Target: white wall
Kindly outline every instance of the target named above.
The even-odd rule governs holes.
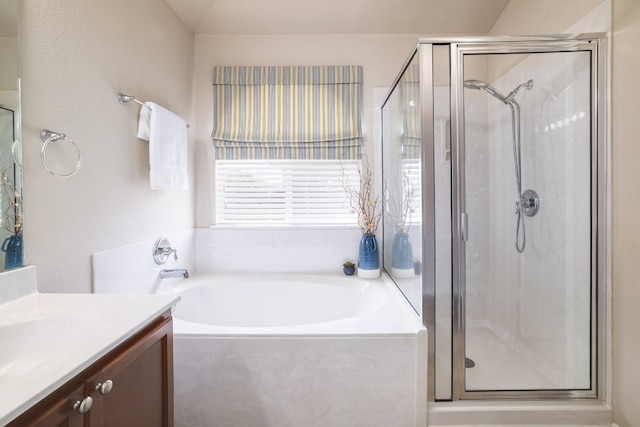
[[[389,87],[408,56],[417,44],[419,35],[343,35],[281,36],[206,36],[196,36],[194,80],[194,95],[197,154],[197,173],[198,185],[197,194],[196,223],[198,227],[206,227],[212,224],[213,212],[210,202],[213,182],[211,165],[212,149],[210,136],[212,128],[212,66],[217,65],[362,65],[364,73],[363,112],[363,153],[373,160],[373,87]]]
[[[640,322],[640,224],[638,220],[640,201],[638,194],[640,147],[637,140],[640,133],[640,122],[637,116],[637,105],[640,98],[640,86],[634,83],[640,71],[640,3],[636,0],[613,0],[612,97],[612,121],[613,219],[613,247],[612,251],[613,265],[612,289],[613,295],[613,397],[614,421],[621,427],[640,426],[640,406],[638,402],[640,375],[638,360],[640,353],[640,340],[637,335]]]
[[[158,102],[193,123],[192,98],[193,36],[163,0],[61,0],[55,1],[23,0],[21,15],[21,56],[23,104],[25,191],[25,262],[38,267],[38,283],[40,291],[91,292],[91,253],[156,237],[162,234],[193,228],[194,182],[192,175],[190,191],[153,191],[149,188],[148,143],[136,138],[139,104],[119,105],[115,95],[121,91],[145,100]],[[66,179],[53,177],[41,165],[39,155],[41,144],[39,132],[43,128],[66,133],[79,145],[83,158],[81,170],[74,177]],[[75,160],[67,158],[67,164],[58,167],[73,167]],[[189,160],[192,174],[193,160],[192,153]]]

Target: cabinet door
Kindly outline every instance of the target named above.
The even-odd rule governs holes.
[[[80,427],[84,426],[84,420],[85,416],[74,410],[74,404],[82,401],[85,396],[83,392],[83,388],[80,384],[71,394],[63,395],[52,395],[51,400],[47,403],[47,407],[41,410],[32,419],[27,415],[20,418],[9,425],[13,426],[48,427]]]
[[[94,406],[90,415],[90,426],[113,427],[171,427],[173,423],[173,408],[172,381],[173,377],[172,344],[172,326],[170,317],[159,324],[104,366],[100,373],[89,382],[88,386],[94,389]],[[100,387],[108,381],[112,381],[103,391]]]

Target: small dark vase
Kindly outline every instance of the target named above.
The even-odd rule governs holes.
[[[354,274],[355,272],[355,266],[343,266],[343,270],[344,274],[349,276]]]
[[[5,264],[4,266],[5,270],[15,269],[23,266],[23,235],[12,235],[4,240],[1,248],[4,253],[5,251]]]

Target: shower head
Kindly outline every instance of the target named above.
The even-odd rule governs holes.
[[[488,85],[484,82],[479,80],[465,80],[464,83],[464,87],[467,88],[475,89],[479,90],[483,88],[483,87]]]
[[[479,90],[484,90],[499,100],[506,104],[514,102],[515,97],[517,93],[521,88],[525,87],[529,90],[531,90],[534,82],[530,78],[527,82],[520,85],[515,89],[507,96],[502,95],[499,91],[487,83],[479,80],[468,80],[464,81],[464,87],[467,88]]]
[[[523,87],[530,91],[533,87],[534,83],[535,82],[531,79],[525,83],[521,84],[515,89],[506,97],[506,101],[507,103],[512,102],[516,95],[519,90]]]
[[[464,87],[467,88],[479,90],[484,90],[493,96],[506,104],[508,100],[498,91],[487,83],[479,80],[465,80],[464,83]]]

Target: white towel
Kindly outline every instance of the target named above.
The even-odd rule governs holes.
[[[147,102],[148,107],[141,107],[137,137],[149,141],[150,175],[150,184],[152,189],[188,189],[187,158],[187,125],[183,118],[155,103]]]

